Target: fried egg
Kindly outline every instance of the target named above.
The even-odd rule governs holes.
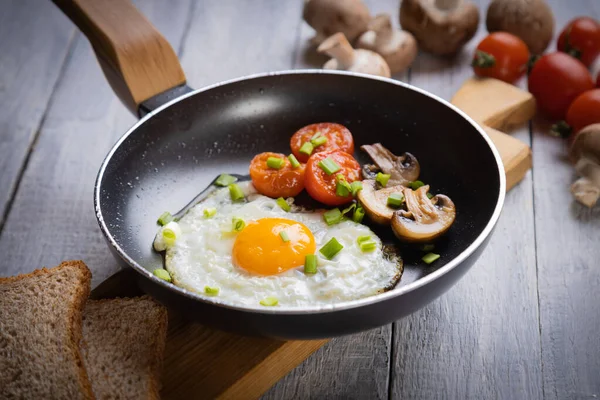
[[[265,298],[281,307],[321,306],[372,296],[394,286],[402,273],[402,263],[398,257],[383,250],[381,240],[365,225],[346,220],[329,227],[323,219],[323,210],[304,210],[293,207],[290,212],[284,211],[274,199],[258,194],[250,182],[242,182],[238,184],[245,194],[245,202],[232,202],[228,188],[219,189],[193,207],[177,222],[170,222],[158,232],[154,244],[156,251],[165,250],[165,267],[171,275],[174,284],[202,295],[218,297],[220,301],[233,305],[256,306],[265,305]],[[344,247],[330,261],[318,251],[333,237]],[[374,251],[362,252],[356,238],[367,235],[377,244]],[[305,257],[309,254],[317,255],[317,272],[309,275],[304,272]],[[175,232],[176,240],[169,244],[165,243],[162,232],[165,228]],[[242,220],[246,224],[239,232],[233,229],[233,220]],[[213,216],[207,210],[217,209]],[[285,232],[287,241],[283,240],[281,232]]]

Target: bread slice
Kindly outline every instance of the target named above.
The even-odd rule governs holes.
[[[83,309],[90,290],[91,273],[82,261],[67,261],[54,268],[37,270],[29,274],[0,279],[0,398],[55,399],[93,399],[91,386],[84,368],[79,347],[81,335],[81,323]]]
[[[91,381],[94,394],[99,399],[159,399],[160,377],[167,330],[167,309],[147,296],[132,298],[122,298],[102,300],[89,300],[86,305],[83,320],[83,334],[82,349],[85,365]]]

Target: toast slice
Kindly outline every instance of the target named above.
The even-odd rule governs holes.
[[[56,267],[49,269],[43,268],[28,274],[0,279],[0,398],[57,399],[93,399],[92,389],[83,363],[80,348],[82,312],[90,290],[91,273],[82,261],[66,261]]]
[[[132,298],[123,298],[100,300],[89,300],[86,305],[83,320],[83,332],[82,349],[85,365],[91,381],[94,394],[99,399],[159,399],[160,376],[167,331],[167,312],[165,307],[157,303],[147,296]]]

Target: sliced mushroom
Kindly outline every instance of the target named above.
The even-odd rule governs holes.
[[[367,153],[380,170],[387,174],[391,175],[388,186],[405,185],[418,179],[420,172],[420,166],[415,156],[407,152],[399,156],[395,155],[378,142],[372,145],[364,145],[360,148]],[[363,175],[373,173],[374,169],[371,164],[367,167],[363,167]],[[370,177],[364,176],[368,179]]]
[[[600,197],[600,124],[592,124],[582,129],[575,138],[570,148],[570,157],[575,166],[575,170],[580,177],[571,185],[571,191],[577,201],[582,204],[590,208],[594,206]]]
[[[393,193],[402,193],[404,187],[400,185],[385,187],[387,188],[377,189],[378,185],[375,180],[362,180],[363,188],[358,193],[358,199],[369,218],[373,221],[379,224],[389,225],[396,209],[387,206],[387,198]]]
[[[446,232],[454,222],[456,214],[455,206],[449,197],[439,194],[429,199],[427,195],[429,188],[429,184],[419,188],[415,191],[409,188],[404,188],[403,192],[405,199],[405,203],[407,210],[399,210],[394,213],[391,222],[392,229],[397,237],[401,240],[408,242],[415,242],[422,243],[429,242],[437,238]]]

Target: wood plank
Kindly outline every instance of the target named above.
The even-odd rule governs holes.
[[[0,189],[0,230],[3,226],[5,213],[14,193],[28,154],[65,61],[74,32],[73,28],[66,23],[66,18],[49,2],[40,2],[36,0],[10,0],[2,2],[0,13],[0,94]],[[35,62],[30,61],[35,55]]]
[[[523,181],[508,193],[503,213],[488,246],[471,270],[455,287],[425,308],[394,324],[394,334],[391,397],[400,399],[429,398],[525,398],[536,399],[542,397],[542,386],[537,305],[532,193],[531,173],[527,172]],[[442,60],[421,54],[411,73],[411,83],[449,100],[472,72],[469,63],[473,49],[485,34],[485,27],[481,26],[476,37],[455,60]],[[525,127],[514,131],[513,136],[529,144],[529,131]],[[488,0],[478,2],[481,10],[486,10]]]
[[[535,219],[539,285],[542,351],[544,371],[544,392],[547,399],[590,399],[600,396],[600,342],[598,331],[600,324],[600,309],[597,304],[600,285],[600,204],[590,210],[574,201],[568,189],[575,178],[574,170],[566,159],[567,150],[564,141],[547,135],[549,124],[539,119],[533,124],[533,142]],[[600,4],[595,0],[568,2],[555,0],[549,1],[556,16],[558,31],[570,20],[577,16],[586,15],[600,19]],[[556,48],[553,42],[550,48]]]

